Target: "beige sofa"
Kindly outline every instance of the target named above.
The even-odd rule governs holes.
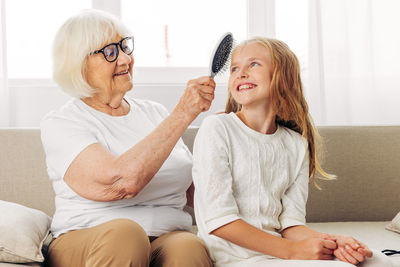
[[[323,190],[319,191],[310,183],[310,194],[307,209],[307,220],[311,228],[330,233],[340,233],[352,235],[372,247],[379,250],[386,249],[400,250],[400,234],[386,230],[385,227],[400,210],[400,126],[356,127],[319,127],[324,143],[324,167],[327,171],[337,175],[338,179],[334,181],[318,181]],[[0,200],[15,202],[33,208],[41,210],[51,216],[54,211],[54,194],[46,172],[45,157],[40,138],[40,133],[38,129],[0,129]],[[182,137],[191,150],[193,139],[197,130],[196,128],[189,128]],[[392,260],[396,266],[400,266],[400,256],[393,256]],[[22,266],[13,264],[0,263],[0,267]],[[35,263],[31,266],[41,266]]]

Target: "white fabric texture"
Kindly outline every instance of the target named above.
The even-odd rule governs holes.
[[[49,176],[52,181],[56,196],[55,200],[56,208],[51,227],[52,234],[56,237],[63,233],[73,230],[92,227],[113,219],[122,218],[130,219],[141,225],[149,236],[157,236],[175,230],[190,230],[192,220],[190,215],[182,210],[186,203],[186,191],[191,183],[191,170],[192,162],[191,153],[181,139],[180,139],[167,159],[154,177],[135,198],[108,202],[98,202],[85,199],[73,191],[63,180],[66,170],[77,155],[90,144],[98,143],[118,157],[144,138],[169,114],[162,105],[149,101],[125,98],[130,105],[130,112],[124,116],[111,116],[93,109],[78,99],[72,99],[61,108],[48,114],[41,122],[41,136],[46,155],[46,160]]]
[[[386,226],[386,229],[392,231],[399,233],[400,233],[400,211],[391,222],[390,224]]]
[[[14,203],[0,200],[0,212],[1,216],[0,223],[0,262],[22,263],[33,262],[43,262],[44,258],[41,251],[43,243],[49,233],[51,218],[43,212],[35,209],[30,208]]]
[[[218,266],[229,266],[240,261],[257,257],[268,259],[273,257],[243,248],[208,233],[237,219],[241,219],[252,225],[273,235],[280,236],[279,231],[291,226],[305,224],[305,207],[308,193],[309,171],[309,162],[307,148],[307,143],[301,135],[280,125],[274,134],[266,135],[255,131],[246,126],[234,113],[207,117],[203,122],[195,139],[193,155],[193,178],[195,186],[195,212],[199,235],[205,242],[210,250],[211,256]]]

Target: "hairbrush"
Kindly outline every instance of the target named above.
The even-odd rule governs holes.
[[[210,76],[213,78],[219,73],[223,72],[228,68],[230,56],[234,43],[234,41],[232,33],[228,32],[227,31],[220,39],[213,51],[210,64]]]

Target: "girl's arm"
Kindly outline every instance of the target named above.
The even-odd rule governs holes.
[[[333,249],[336,249],[336,243],[331,240],[318,237],[312,237],[301,240],[292,240],[275,236],[265,232],[239,219],[214,230],[211,234],[219,237],[245,248],[256,251],[283,259],[319,260],[328,260],[332,258]]]
[[[281,232],[282,237],[292,240],[301,240],[307,238],[314,237],[326,239],[332,239],[328,234],[322,233],[314,230],[304,225],[298,225],[296,226],[288,227]]]

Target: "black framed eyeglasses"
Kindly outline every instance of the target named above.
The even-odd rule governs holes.
[[[134,47],[134,39],[131,35],[130,37],[126,37],[121,40],[120,42],[116,43],[111,43],[107,45],[101,49],[90,53],[90,55],[99,54],[97,53],[102,53],[106,61],[111,62],[112,62],[116,61],[119,55],[119,52],[118,45],[124,53],[128,55],[132,54]]]

